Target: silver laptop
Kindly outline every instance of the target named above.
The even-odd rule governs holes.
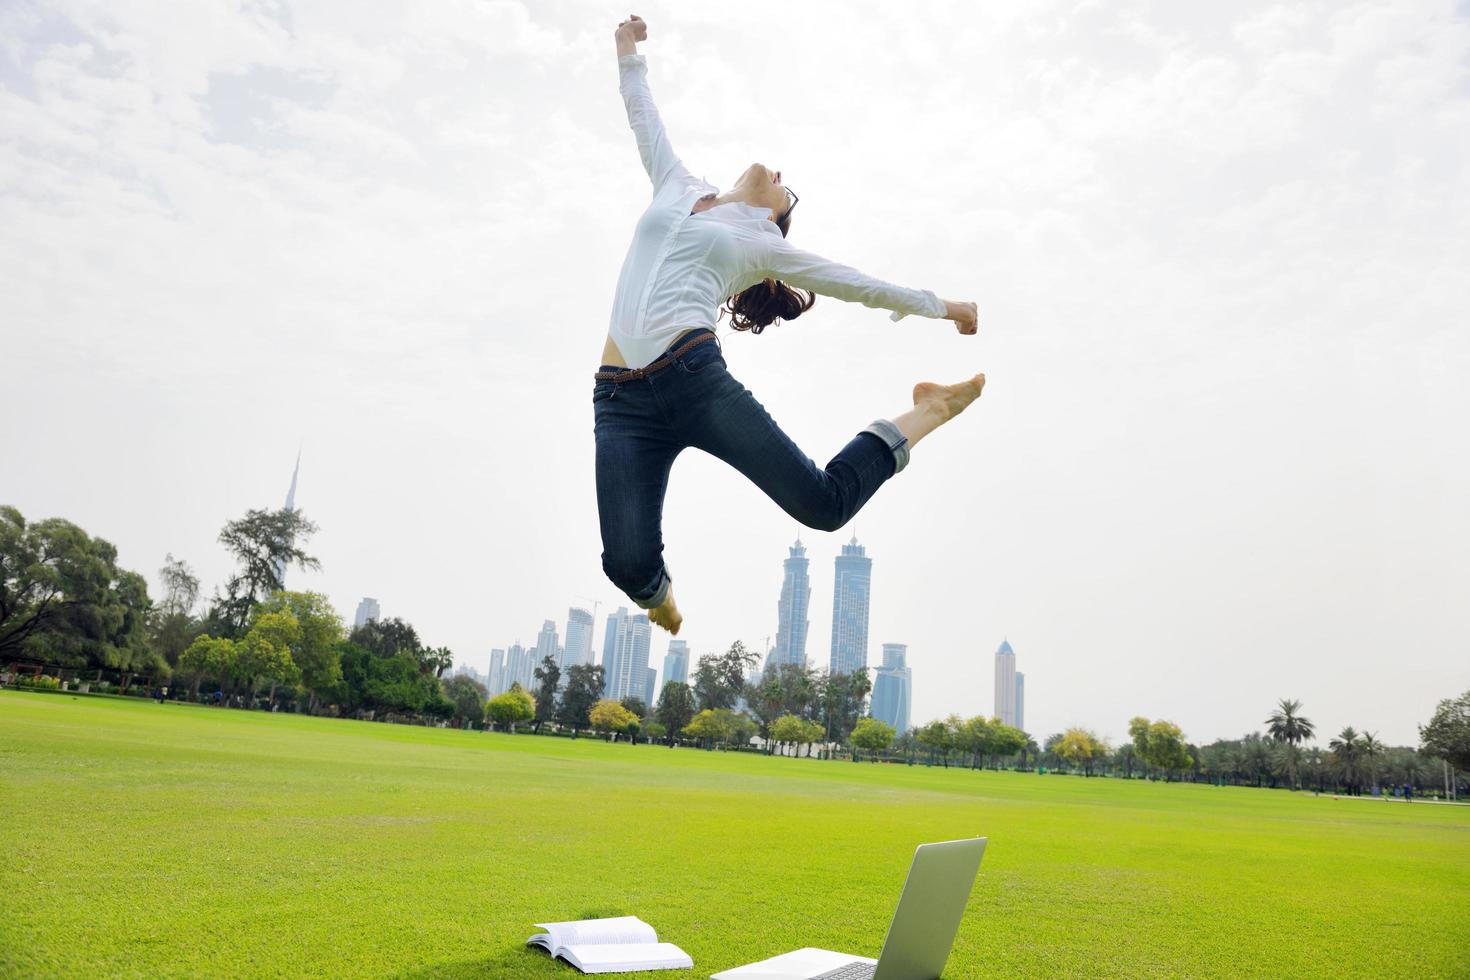
[[[987,837],[920,845],[917,849],[878,960],[811,947],[712,975],[711,980],[934,980],[939,977],[947,960],[983,856]]]

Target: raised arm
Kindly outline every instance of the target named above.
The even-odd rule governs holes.
[[[648,86],[646,57],[636,52],[636,42],[647,38],[646,23],[634,14],[629,19],[618,26],[616,36],[620,81],[620,90],[643,164],[652,182],[654,194],[658,194],[670,180],[690,180],[691,175],[674,153]]]
[[[889,319],[896,321],[910,314],[931,318],[955,320],[961,333],[972,334],[976,331],[976,312],[974,303],[954,303],[941,299],[931,290],[905,288],[867,275],[856,269],[793,246],[786,239],[764,234],[758,253],[758,262],[763,274],[801,288],[842,300],[893,311]]]

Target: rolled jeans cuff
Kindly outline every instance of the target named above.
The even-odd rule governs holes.
[[[909,461],[908,439],[893,422],[885,419],[880,419],[873,422],[862,431],[876,435],[889,447],[895,458],[895,474],[902,471]]]
[[[659,570],[657,582],[651,598],[645,599],[629,595],[638,607],[645,609],[655,609],[662,605],[666,599],[671,589],[671,577],[666,566]]]

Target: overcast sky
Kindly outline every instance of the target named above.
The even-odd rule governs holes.
[[[887,280],[979,304],[980,335],[960,338],[949,324],[823,299],[796,323],[724,339],[729,366],[819,464],[871,420],[903,411],[913,382],[988,374],[982,401],[917,449],[910,464],[840,533],[804,531],[734,471],[691,449],[674,466],[665,518],[666,555],[696,655],[774,635],[782,560],[799,530],[812,555],[811,659],[828,662],[833,558],[854,530],[874,560],[870,663],[886,640],[909,643],[916,718],[992,712],[992,652],[1008,636],[1027,679],[1027,728],[1038,737],[1077,723],[1118,740],[1132,715],[1171,718],[1196,742],[1257,730],[1278,697],[1299,697],[1324,738],[1349,724],[1410,744],[1438,700],[1470,689],[1470,7],[1463,3],[778,3],[644,5],[650,84],[676,149],[695,174],[726,188],[751,161],[766,163],[802,197],[790,240]],[[217,532],[248,508],[281,506],[298,447],[304,452],[297,503],[322,528],[310,545],[323,567],[288,584],[326,592],[347,619],[365,594],[471,666],[580,603],[607,611],[628,602],[601,574],[590,397],[620,264],[649,191],[619,95],[613,31],[628,9],[584,2],[183,3],[6,1],[0,12],[0,497],[30,518],[63,516],[118,545],[121,563],[150,576],[172,551],[214,588],[230,571]]]

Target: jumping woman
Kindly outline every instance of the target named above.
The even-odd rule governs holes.
[[[621,92],[645,170],[652,181],[652,201],[639,219],[618,280],[609,330],[593,391],[597,490],[605,574],[659,625],[676,635],[682,623],[663,556],[661,518],[668,477],[677,454],[692,445],[734,466],[796,520],[813,529],[837,530],[847,523],[883,483],[906,466],[910,451],[923,437],[958,414],[982,393],[984,374],[950,386],[923,382],[913,388],[913,407],[894,418],[877,420],[864,428],[822,469],[800,450],[745,387],[728,373],[715,332],[716,310],[724,300],[733,328],[758,334],[773,321],[795,319],[822,295],[892,311],[892,321],[909,314],[954,321],[960,334],[976,334],[976,304],[941,300],[932,291],[900,288],[787,243],[796,197],[781,184],[780,172],[753,163],[726,192],[694,177],[674,153],[647,85],[645,58],[635,47],[648,36],[646,22],[632,14],[616,30]]]

